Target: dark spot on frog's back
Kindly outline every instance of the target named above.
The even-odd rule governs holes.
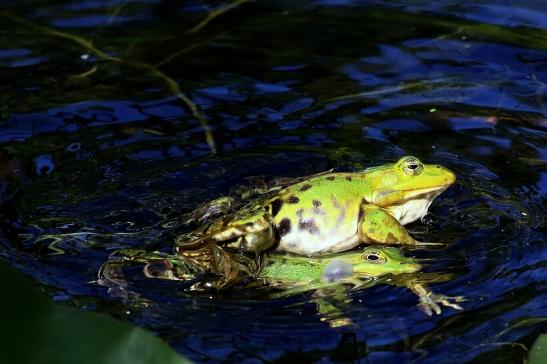
[[[321,206],[321,202],[318,200],[313,200],[312,202],[315,207],[319,207]]]
[[[307,231],[311,234],[317,234],[319,231],[317,226],[313,220],[303,220],[305,221],[300,221],[298,225],[298,229],[302,231]]]
[[[300,189],[301,192],[303,192],[308,190],[313,186],[310,184],[304,184]]]
[[[288,197],[286,201],[287,202],[291,204],[296,204],[300,202],[299,198],[293,195],[292,195]]]
[[[278,228],[279,236],[281,237],[287,234],[291,231],[291,221],[287,218],[285,218],[281,220],[278,226]]]
[[[282,204],[282,201],[279,199],[277,199],[271,202],[271,214],[274,218],[276,216],[281,208]]]
[[[335,177],[334,176],[330,176],[326,178],[326,180],[331,181],[335,180]]]
[[[352,181],[352,177],[351,176],[347,176],[344,178],[348,181]]]

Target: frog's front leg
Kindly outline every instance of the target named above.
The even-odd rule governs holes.
[[[460,311],[464,309],[456,302],[462,302],[466,300],[464,296],[447,296],[435,293],[424,284],[412,280],[406,283],[408,288],[418,295],[420,302],[417,306],[426,314],[430,316],[434,313],[438,315],[442,312],[439,304],[446,307],[450,307]]]
[[[416,244],[416,240],[412,238],[406,230],[388,211],[373,205],[361,205],[362,213],[358,228],[358,234],[361,241],[373,243],[400,244]]]

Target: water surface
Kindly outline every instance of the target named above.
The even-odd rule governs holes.
[[[0,95],[0,185],[2,258],[38,282],[56,301],[121,318],[158,333],[178,351],[196,361],[259,362],[263,361],[392,362],[442,363],[491,361],[497,363],[522,362],[532,342],[547,326],[545,222],[547,190],[547,113],[546,106],[547,46],[546,11],[541,1],[516,2],[396,1],[246,2],[199,27],[200,22],[222,3],[214,2],[143,1],[14,1],[5,3],[1,17],[0,71],[3,79]],[[446,244],[440,248],[410,253],[433,259],[427,271],[452,273],[453,279],[431,286],[439,294],[467,296],[463,312],[445,309],[441,316],[427,317],[415,307],[416,299],[408,290],[384,285],[354,292],[345,313],[356,326],[334,329],[318,317],[309,293],[275,300],[244,299],[235,294],[213,297],[187,294],[174,284],[145,284],[145,288],[124,299],[96,283],[99,267],[115,249],[130,247],[168,250],[173,241],[165,222],[205,201],[225,195],[252,176],[296,177],[328,170],[349,171],[393,161],[410,153],[426,162],[443,164],[457,173],[459,181],[432,204],[435,224],[414,223],[408,228],[418,239]]]

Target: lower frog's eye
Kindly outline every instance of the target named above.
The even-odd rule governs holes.
[[[409,158],[405,160],[404,160],[402,164],[402,168],[404,172],[405,173],[409,175],[415,176],[420,174],[423,170],[423,166],[421,162],[418,159],[414,158]]]
[[[376,251],[368,251],[370,252],[365,252],[362,257],[363,259],[371,263],[381,263],[385,262],[385,258],[384,257],[380,252]]]

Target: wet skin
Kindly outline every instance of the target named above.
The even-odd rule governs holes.
[[[203,222],[201,226],[192,233],[179,236],[176,240],[176,252],[184,256],[197,256],[200,248],[212,242],[221,246],[247,252],[259,253],[271,249],[309,256],[333,253],[349,250],[362,243],[375,244],[417,244],[403,226],[422,218],[435,198],[455,182],[455,174],[443,166],[424,164],[415,157],[406,156],[393,163],[366,169],[356,173],[327,173],[305,179],[269,194],[230,213],[232,200],[228,198],[217,199],[198,208],[191,220]]]
[[[387,276],[391,278],[382,282],[409,288],[418,295],[420,302],[418,306],[425,314],[441,313],[440,305],[457,309],[462,309],[456,302],[464,301],[464,297],[449,297],[433,293],[426,285],[420,282],[416,274],[423,268],[415,259],[404,256],[400,250],[393,247],[372,246],[360,251],[355,251],[322,257],[306,257],[275,253],[266,254],[261,264],[237,263],[240,267],[232,267],[232,272],[236,272],[240,281],[253,276],[255,282],[281,289],[280,297],[314,290],[314,299],[320,308],[320,313],[332,315],[334,311],[339,313],[335,303],[344,301],[348,296],[344,293],[348,287],[358,288],[371,286],[382,281],[377,280],[381,277]],[[118,251],[115,257],[103,265],[100,274],[104,282],[122,284],[115,276],[118,268],[136,263],[144,264],[143,272],[146,277],[171,280],[190,281],[203,271],[199,264],[178,256],[135,249]],[[222,272],[216,281],[210,281],[206,286],[198,283],[190,289],[195,290],[214,287],[224,289],[235,283],[235,279],[225,279],[226,272]],[[230,259],[231,264],[238,259]],[[337,325],[346,321],[342,319]]]

